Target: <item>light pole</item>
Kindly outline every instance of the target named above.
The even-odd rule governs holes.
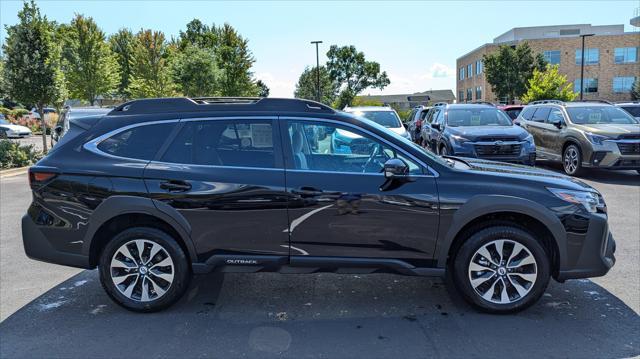
[[[320,82],[319,61],[319,51],[318,47],[321,42],[322,44],[322,41],[311,41],[311,44],[315,44],[316,48],[316,58],[317,62],[316,71],[316,90],[317,90],[316,94],[316,98],[317,102],[321,102]]]
[[[579,36],[582,38],[581,61],[581,67],[580,88],[580,99],[582,102],[583,98],[584,80],[584,73],[585,53],[585,37],[592,36],[596,35],[594,34],[584,34]]]

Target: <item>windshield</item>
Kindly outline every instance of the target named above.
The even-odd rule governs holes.
[[[454,127],[461,126],[465,127],[474,126],[512,126],[511,119],[500,110],[493,108],[473,108],[469,109],[452,109],[448,111],[448,125]]]
[[[387,128],[397,128],[402,126],[398,117],[394,111],[368,111],[364,112],[358,111],[353,114],[364,117],[377,123]]]
[[[513,120],[515,120],[518,116],[522,110],[521,108],[514,108],[510,109],[507,109],[503,111]]]
[[[9,122],[3,119],[0,119],[0,124],[4,124],[5,125],[10,124]]]
[[[621,106],[622,110],[623,109],[633,116],[637,118],[640,117],[640,106]]]
[[[572,122],[576,124],[592,125],[595,124],[635,124],[639,122],[628,113],[618,107],[610,106],[591,106],[587,107],[567,107],[567,111]]]

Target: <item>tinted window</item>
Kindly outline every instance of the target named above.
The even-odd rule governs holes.
[[[289,122],[288,131],[294,168],[304,170],[314,170],[328,172],[380,173],[385,162],[391,158],[400,158],[408,164],[411,173],[420,174],[421,170],[418,165],[390,147],[368,136],[350,128],[329,124],[302,122]]]
[[[402,126],[398,117],[394,111],[367,111],[365,112],[354,112],[355,115],[362,116],[379,124],[385,127],[390,128],[397,128]]]
[[[447,124],[452,127],[463,126],[511,126],[512,124],[511,120],[501,111],[494,108],[474,108],[470,109],[453,109],[448,111],[448,117]]]
[[[639,122],[622,109],[612,106],[595,106],[591,107],[570,107],[566,109],[572,122],[578,124],[607,124],[611,123],[616,124],[634,124]]]
[[[523,109],[515,108],[513,109],[508,109],[503,111],[513,120],[516,119],[522,110]]]
[[[621,106],[621,108],[628,112],[630,114],[635,117],[640,117],[640,106]]]
[[[523,109],[522,114],[521,112],[521,117],[526,120],[531,120],[532,117],[534,112],[535,112],[536,108],[530,107]]]
[[[546,121],[550,112],[550,108],[546,107],[539,107],[541,108],[537,108],[531,120],[532,121],[537,122],[541,122],[541,123]]]
[[[174,127],[174,123],[167,123],[165,124],[146,125],[138,126],[133,128],[119,133],[103,141],[98,145],[98,149],[104,152],[115,156],[138,159],[151,160],[156,154],[160,147],[168,137]]]
[[[162,157],[161,161],[165,162],[206,165],[275,168],[275,159],[273,143],[273,130],[271,121],[224,121],[213,120],[209,121],[187,121]]]
[[[564,122],[564,118],[561,110],[557,109],[552,109],[548,117],[548,123],[553,123],[558,121],[563,122]]]

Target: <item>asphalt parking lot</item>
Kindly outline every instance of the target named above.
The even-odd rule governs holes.
[[[438,279],[384,275],[350,275],[216,274],[196,277],[184,299],[164,312],[150,314],[133,314],[112,303],[100,286],[96,271],[84,271],[32,261],[25,257],[22,247],[19,220],[31,200],[25,175],[0,180],[0,357],[214,357],[367,358],[390,357],[416,358],[425,357],[551,357],[614,358],[640,356],[640,176],[632,172],[593,171],[584,179],[603,193],[609,208],[611,229],[617,241],[617,264],[607,276],[590,280],[576,280],[560,284],[552,282],[539,304],[518,315],[496,316],[477,313],[454,296],[450,296],[445,285]]]

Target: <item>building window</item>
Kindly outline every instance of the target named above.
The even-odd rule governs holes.
[[[594,93],[598,92],[598,79],[596,78],[585,78],[584,81],[585,84],[583,88],[583,92],[586,93]],[[576,79],[574,83],[574,92],[580,92],[580,83],[581,83],[580,79]]]
[[[544,59],[549,63],[549,64],[554,65],[560,64],[560,58],[561,54],[560,50],[550,50],[548,51],[544,51],[543,54]]]
[[[459,80],[464,80],[465,76],[465,68],[463,67],[462,66],[459,70]]]
[[[464,91],[460,90],[459,92],[458,90],[458,102],[460,103],[464,101]]]
[[[595,48],[590,48],[592,49],[585,49],[585,59],[584,64],[587,65],[591,65],[598,64],[599,62],[599,49]],[[575,61],[576,65],[581,65],[582,57],[582,51],[581,49],[577,49],[575,53]]]
[[[637,62],[638,52],[638,47],[627,47],[623,48],[614,48],[614,61],[616,64],[633,63]]]
[[[475,92],[476,92],[475,97],[476,95],[476,100],[481,100],[482,98],[482,88],[481,86],[477,86]]]
[[[472,100],[473,89],[471,88],[469,88],[465,91],[467,92],[466,96],[467,96],[466,100],[468,101],[472,101],[473,99]]]
[[[467,66],[467,78],[471,78],[473,75],[473,66],[474,65],[470,64],[468,65]]]
[[[614,77],[613,80],[613,92],[616,93],[626,93],[630,92],[636,79],[636,77],[628,76],[630,77]]]
[[[482,60],[477,60],[476,63],[476,75],[478,75],[482,74],[483,70],[483,65]]]

